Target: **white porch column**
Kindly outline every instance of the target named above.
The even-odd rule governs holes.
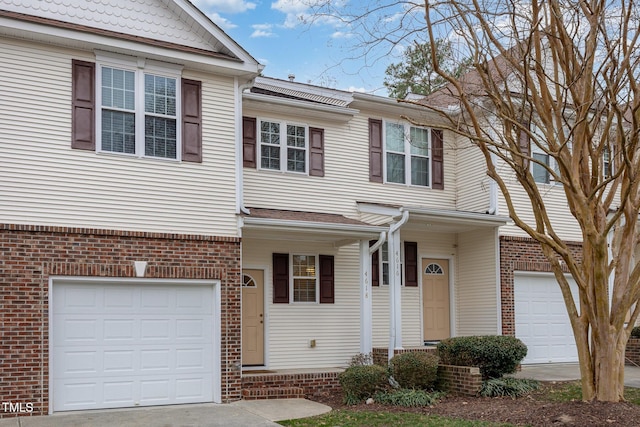
[[[404,211],[401,220],[390,226],[388,238],[389,268],[390,272],[389,283],[390,324],[390,331],[388,357],[390,360],[394,355],[394,350],[398,349],[402,349],[402,329],[401,286],[402,273],[401,269],[400,228],[408,221],[409,211]]]
[[[359,244],[360,254],[360,331],[360,352],[364,354],[368,354],[372,352],[372,324],[373,318],[371,286],[371,261],[369,249],[369,242],[366,240],[360,240]]]

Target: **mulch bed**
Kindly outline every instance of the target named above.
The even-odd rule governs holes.
[[[516,399],[448,396],[432,407],[407,408],[374,403],[370,404],[348,405],[343,404],[341,393],[319,395],[309,398],[335,408],[359,411],[392,412],[409,412],[436,415],[469,420],[480,420],[500,423],[505,422],[525,426],[640,426],[640,406],[629,403],[610,403],[573,401],[560,403],[547,401],[544,397],[554,388],[560,387],[563,383],[557,382],[543,382],[540,389],[525,397]]]

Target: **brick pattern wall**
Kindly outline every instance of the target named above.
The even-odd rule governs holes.
[[[503,335],[515,335],[514,292],[514,271],[551,272],[551,265],[543,254],[539,243],[530,238],[509,236],[500,236],[500,273],[502,312],[502,331]],[[567,242],[568,245],[575,257],[579,260],[581,259],[581,243],[571,242]]]
[[[447,365],[439,365],[438,370],[438,378],[439,388],[453,394],[469,396],[476,396],[482,385],[482,377],[478,367],[459,366]]]
[[[626,347],[625,356],[625,364],[633,366],[640,366],[640,338],[630,338],[627,343]]]
[[[257,374],[244,374],[242,378],[242,387],[245,398],[301,397],[297,394],[297,389],[302,389],[303,396],[311,396],[327,392],[332,393],[340,390],[338,378],[340,372],[337,371],[333,372],[305,373],[279,373]],[[281,389],[283,395],[274,395],[273,390]],[[263,389],[264,393],[255,393],[255,389]],[[252,393],[248,392],[251,388],[254,392]]]
[[[135,278],[134,260],[144,260],[149,262],[145,278],[208,279],[220,279],[222,308],[221,317],[221,377],[223,402],[241,399],[241,304],[241,286],[240,239],[231,237],[197,236],[40,226],[0,225],[0,385],[0,396],[3,402],[33,403],[33,415],[47,414],[49,409],[49,357],[48,280],[51,275]],[[0,412],[0,418],[11,415]]]

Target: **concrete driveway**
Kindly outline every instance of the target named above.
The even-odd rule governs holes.
[[[273,421],[314,416],[330,411],[331,407],[303,399],[275,399],[277,400],[240,401],[229,404],[201,404],[179,405],[127,409],[117,409],[93,411],[83,411],[60,413],[48,416],[22,417],[0,419],[0,427],[145,427],[258,427],[280,426]]]
[[[551,363],[549,364],[542,364],[522,365],[521,371],[515,374],[511,375],[517,378],[529,378],[544,381],[560,381],[577,380],[581,378],[578,363]],[[640,367],[630,366],[625,366],[625,385],[631,387],[640,388]]]

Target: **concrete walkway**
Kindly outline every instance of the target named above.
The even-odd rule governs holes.
[[[116,409],[59,413],[50,416],[20,417],[0,419],[0,427],[157,427],[268,427],[279,426],[274,422],[287,419],[304,418],[322,414],[330,411],[331,407],[303,399],[275,399],[271,400],[240,401],[229,404],[201,404],[164,406],[126,409]]]
[[[578,363],[556,363],[554,364],[545,364],[523,365],[521,371],[511,376],[518,378],[529,378],[544,381],[560,381],[577,380],[581,378]],[[631,387],[640,388],[640,367],[630,366],[625,366],[625,385]]]

